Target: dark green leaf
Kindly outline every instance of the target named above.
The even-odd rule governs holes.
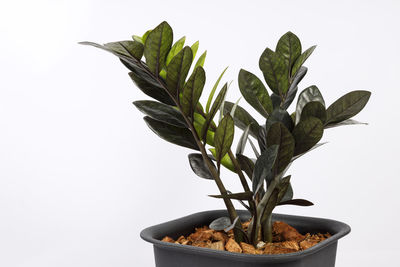
[[[122,59],[129,60],[133,58],[136,60],[134,61],[140,60],[143,54],[143,46],[141,43],[134,41],[121,41],[119,42],[114,42],[103,45],[91,42],[81,42],[78,44],[87,45],[94,46],[94,47],[102,49],[109,52]]]
[[[182,128],[171,125],[151,118],[147,116],[143,118],[151,130],[155,133],[161,138],[167,141],[177,145],[197,150],[199,149],[195,140],[190,130],[186,128]]]
[[[233,141],[234,135],[234,122],[232,118],[229,114],[226,114],[219,124],[216,130],[214,138],[214,142],[216,153],[216,157],[217,167],[218,165],[219,167],[221,160],[230,149],[231,146]]]
[[[239,193],[234,193],[223,195],[209,195],[210,197],[217,198],[229,199],[240,200],[251,200],[253,196],[253,193],[251,192],[243,192]]]
[[[326,110],[324,105],[320,102],[316,101],[310,101],[312,102],[308,102],[304,107],[301,112],[301,119],[299,120],[304,120],[309,117],[315,117],[319,119],[324,123],[325,123],[327,116]]]
[[[186,38],[185,36],[183,37],[174,43],[174,44],[171,48],[167,56],[166,61],[166,66],[168,66],[174,56],[178,54],[182,49],[184,45]]]
[[[286,65],[290,71],[294,64],[295,60],[301,55],[302,47],[301,49],[301,44],[299,39],[296,35],[289,31],[280,38],[277,44],[276,49],[276,53],[279,53],[285,60]],[[294,76],[289,73],[289,77]]]
[[[138,101],[132,102],[140,111],[154,119],[179,127],[184,128],[188,128],[183,117],[179,111],[173,107],[159,102],[148,100],[141,100],[143,101]]]
[[[188,116],[192,116],[194,112],[203,90],[206,78],[204,69],[201,67],[197,67],[192,74],[189,79],[184,86],[182,95],[181,100],[181,105],[184,113]]]
[[[267,132],[265,126],[266,125],[264,125],[259,128],[259,132],[257,138],[258,143],[261,153],[265,150],[267,146],[266,145],[266,140]]]
[[[341,97],[328,107],[327,112],[327,119],[326,124],[337,123],[348,119],[354,116],[360,112],[364,108],[368,101],[370,97],[371,93],[367,91],[363,91],[359,90],[360,91],[353,91],[348,93]]]
[[[271,100],[273,105],[273,109],[276,109],[280,107],[282,99],[281,98],[278,94],[272,93],[271,96]]]
[[[310,206],[314,205],[313,203],[307,200],[303,199],[292,199],[290,200],[282,201],[276,205],[279,205],[277,206],[284,205],[288,205],[305,206]]]
[[[158,76],[160,72],[165,65],[166,57],[171,47],[173,39],[173,33],[172,29],[168,23],[164,21],[149,33],[145,41],[144,50],[144,56],[146,60],[147,65],[151,72]]]
[[[193,153],[188,155],[190,165],[194,173],[198,176],[202,178],[212,180],[214,179],[203,158],[201,154],[199,153]]]
[[[264,180],[271,171],[277,157],[277,155],[279,147],[275,145],[267,148],[258,158],[255,164],[254,170],[252,178],[252,191],[253,191],[255,195],[261,187],[260,186],[263,182]]]
[[[282,200],[286,195],[287,192],[291,186],[290,181],[291,175],[289,175],[285,177],[281,179],[280,179],[278,184],[277,187],[279,191],[278,195],[277,200],[274,204],[275,206],[282,201]]]
[[[180,51],[177,55],[173,57],[170,63],[167,68],[166,84],[169,91],[173,96],[178,96],[182,89],[184,85],[187,76],[190,69],[193,57],[191,48],[187,46]]]
[[[301,92],[298,98],[297,106],[296,107],[296,124],[300,121],[301,115],[303,109],[306,104],[313,101],[317,101],[320,102],[325,108],[325,103],[321,93],[320,92],[318,88],[314,85],[309,87],[308,87]]]
[[[294,78],[291,84],[290,85],[289,89],[282,105],[281,106],[282,109],[287,110],[287,109],[293,101],[297,93],[298,89],[298,85],[303,78],[306,74],[307,72],[307,68],[305,67],[301,67]]]
[[[252,179],[254,168],[254,162],[246,156],[239,154],[236,155],[237,160],[239,163],[240,167],[246,174],[250,179]]]
[[[209,228],[216,231],[221,231],[230,226],[232,223],[229,217],[221,217],[217,219],[216,219],[210,223]]]
[[[317,46],[312,46],[301,54],[297,59],[294,64],[292,68],[292,72],[291,73],[295,75],[300,68],[312,53],[316,47]]]
[[[368,123],[360,122],[352,119],[348,119],[346,120],[345,120],[341,122],[337,123],[333,123],[326,125],[325,124],[325,129],[337,127],[341,126],[350,125],[368,125]]]
[[[207,51],[205,51],[198,59],[195,65],[195,68],[200,67],[198,66],[202,67],[204,66],[205,60],[206,59]]]
[[[225,98],[226,93],[227,93],[228,86],[229,85],[225,84],[217,96],[212,106],[210,111],[207,115],[205,123],[204,122],[203,127],[201,133],[202,140],[206,140],[206,135],[209,127],[212,122],[214,117],[219,109]]]
[[[262,54],[259,61],[259,66],[264,75],[264,77],[268,85],[273,92],[279,95],[283,95],[287,92],[289,85],[288,74],[288,70],[285,63],[285,59],[280,55],[274,52],[267,47]]]
[[[278,174],[285,170],[285,169],[290,163],[293,156],[295,145],[295,141],[292,135],[286,127],[282,123],[278,122],[272,125],[269,130],[267,134],[267,148],[273,145],[277,145],[279,146],[277,158],[275,162],[275,167],[277,175]]]
[[[238,105],[235,110],[235,112],[233,118],[236,126],[243,130],[245,130],[246,129],[248,125],[250,125],[250,129],[249,131],[250,135],[256,138],[257,138],[258,134],[259,128],[260,127],[258,123],[245,109]],[[232,109],[234,105],[232,102],[225,101],[224,106],[224,114],[229,114]]]
[[[243,154],[248,138],[250,127],[252,125],[248,125],[241,136],[238,143],[236,151],[236,154]]]
[[[278,108],[279,109],[275,109],[268,119],[267,118],[265,129],[266,127],[267,133],[272,124],[273,124],[277,122],[281,122],[289,131],[292,131],[294,125],[293,121],[291,117],[286,110],[285,110]]]
[[[251,73],[243,69],[241,69],[238,76],[239,86],[241,93],[248,103],[255,109],[263,116],[267,118],[273,109],[272,102],[270,98],[267,90],[264,85],[258,77]]]
[[[220,75],[214,85],[211,91],[207,101],[206,108],[206,110],[207,114],[210,110],[211,105],[213,97],[219,84],[219,83],[227,69],[229,68],[227,66]]]
[[[302,156],[308,152],[309,152],[325,144],[327,144],[327,142],[322,142],[324,143],[318,143],[312,147],[312,148],[305,152],[297,155],[292,158],[292,162]]]
[[[133,71],[129,73],[130,77],[139,89],[147,95],[165,104],[171,105],[175,105],[174,101],[173,101],[165,90],[156,79],[149,75],[144,71],[140,69],[136,70],[136,72],[133,72],[134,68],[129,68]]]
[[[295,156],[303,153],[307,151],[313,147],[322,138],[323,132],[323,126],[322,121],[317,118],[313,117],[309,117],[304,120],[299,122],[294,128],[292,133],[294,137],[296,145],[295,146],[295,150],[294,154]]]
[[[284,196],[283,197],[280,202],[292,200],[293,198],[294,192],[293,194],[293,189],[291,183],[289,183],[289,185]]]

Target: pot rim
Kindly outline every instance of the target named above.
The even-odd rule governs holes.
[[[286,262],[299,259],[313,254],[334,243],[339,239],[351,232],[350,226],[342,222],[334,220],[322,218],[291,215],[279,214],[273,213],[273,220],[284,221],[289,224],[292,222],[301,221],[306,222],[309,224],[325,225],[332,236],[308,249],[303,251],[284,254],[272,255],[254,255],[250,254],[234,253],[227,251],[223,251],[200,247],[164,242],[154,237],[157,236],[162,236],[163,230],[172,227],[177,224],[181,224],[188,221],[195,221],[196,218],[200,219],[207,215],[219,216],[223,216],[227,214],[226,210],[210,210],[196,213],[149,227],[141,231],[140,236],[142,239],[158,247],[174,250],[178,250],[183,253],[187,253],[191,254],[195,253],[198,255],[214,257],[228,257],[232,259],[244,261],[249,260],[253,262]],[[249,212],[245,210],[238,210],[239,217],[249,217]]]

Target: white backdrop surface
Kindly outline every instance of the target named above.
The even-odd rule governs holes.
[[[188,43],[200,40],[200,51],[208,50],[205,67],[207,72],[207,93],[224,67],[230,65],[225,81],[233,80],[229,100],[236,100],[239,96],[237,73],[241,67],[260,75],[258,58],[266,46],[274,48],[280,36],[289,30],[299,35],[304,48],[317,44],[317,48],[305,65],[310,69],[301,84],[300,90],[312,84],[319,86],[328,105],[348,91],[362,89],[373,91],[367,108],[355,118],[367,122],[369,126],[351,126],[327,130],[323,138],[328,144],[298,160],[290,170],[296,197],[309,199],[316,204],[311,208],[292,207],[278,208],[276,212],[325,217],[344,221],[352,226],[352,233],[339,242],[337,266],[398,266],[399,234],[398,194],[400,183],[398,158],[399,82],[400,43],[399,26],[400,1],[392,1],[171,1],[38,1],[1,1],[0,13],[0,267],[59,267],[154,266],[151,246],[139,239],[139,233],[144,227],[199,211],[224,207],[222,202],[205,196],[217,192],[214,183],[196,178],[187,163],[188,150],[167,143],[155,136],[142,121],[142,114],[133,107],[132,101],[147,98],[131,82],[124,67],[113,56],[96,49],[77,45],[78,41],[88,40],[102,43],[130,38],[131,34],[139,34],[165,20],[174,28],[175,38],[186,35]],[[232,173],[224,172],[224,180],[233,191],[240,191],[240,183]]]

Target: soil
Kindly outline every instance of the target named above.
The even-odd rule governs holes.
[[[277,220],[273,225],[273,243],[268,243],[260,242],[255,246],[242,242],[239,245],[234,239],[232,230],[226,233],[223,231],[216,231],[211,229],[207,226],[195,229],[195,232],[186,237],[182,236],[175,240],[170,237],[166,236],[161,240],[165,242],[202,247],[218,250],[227,251],[236,253],[255,254],[283,254],[296,252],[305,250],[332,236],[328,233],[322,234],[321,233],[313,234],[308,233],[304,235],[300,234],[296,229],[285,223]],[[244,229],[248,229],[249,221],[242,224]]]

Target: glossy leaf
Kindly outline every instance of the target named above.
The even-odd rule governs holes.
[[[264,117],[267,118],[273,109],[272,102],[266,89],[264,85],[258,77],[251,73],[243,69],[241,69],[238,76],[239,86],[241,93],[247,102]]]
[[[212,180],[214,179],[203,158],[201,154],[199,153],[191,153],[193,154],[189,154],[188,157],[191,168],[196,175],[202,178]]]
[[[239,163],[240,167],[246,174],[251,180],[252,178],[254,169],[254,165],[255,165],[253,161],[247,157],[241,154],[237,154],[236,156],[237,160]]]
[[[142,39],[143,45],[146,41],[148,36],[152,30],[147,30],[149,31],[146,31],[143,35],[141,39]]]
[[[272,125],[269,130],[267,134],[267,147],[274,145],[278,145],[278,151],[277,158],[275,164],[276,173],[280,173],[285,170],[285,169],[290,163],[294,153],[295,141],[292,135],[286,127],[282,123],[278,122]]]
[[[221,165],[225,167],[227,169],[235,173],[236,173],[236,170],[232,161],[228,153],[224,155],[221,160]],[[211,148],[208,150],[212,153],[213,159],[214,160],[216,160],[216,152],[215,148]]]
[[[259,129],[259,132],[257,138],[258,144],[261,152],[262,152],[266,149],[267,145],[266,144],[266,140],[267,132],[265,126],[261,126]]]
[[[285,60],[286,65],[290,71],[294,64],[294,63],[301,54],[302,48],[301,49],[301,44],[299,39],[296,35],[289,31],[280,38],[277,44],[276,49],[275,51],[281,55]],[[289,73],[289,77],[292,77],[291,73]]]
[[[290,105],[293,101],[297,93],[298,89],[298,85],[307,73],[307,68],[302,66],[296,74],[291,84],[290,85],[289,89],[283,103],[281,104],[281,108],[285,110],[287,110]]]
[[[238,105],[235,110],[235,112],[233,118],[236,126],[243,130],[247,129],[248,124],[250,127],[249,131],[250,135],[256,138],[258,134],[259,128],[260,127],[258,123],[245,109]],[[232,109],[234,105],[232,102],[226,101],[225,100],[224,107],[224,114],[229,114]]]
[[[320,102],[316,101],[311,101],[313,102],[308,102],[304,107],[301,112],[301,119],[299,120],[304,120],[309,117],[315,117],[321,120],[323,124],[324,123],[325,123],[327,117],[327,113],[324,105]]]
[[[191,48],[187,46],[177,54],[171,61],[167,68],[167,72],[166,81],[167,87],[171,95],[178,96],[182,89],[185,83],[186,78],[190,69],[193,57]]]
[[[208,98],[208,100],[206,106],[206,112],[209,113],[213,97],[219,84],[219,83],[227,69],[229,68],[227,66],[220,75],[214,85],[212,89]]]
[[[236,154],[243,154],[248,138],[250,127],[252,125],[248,125],[244,131],[243,132],[239,140],[236,151]]]
[[[312,148],[305,152],[297,155],[292,158],[292,162],[302,156],[308,152],[309,152],[325,144],[327,144],[327,142],[322,142],[324,143],[318,143],[312,147]]]
[[[332,123],[324,126],[325,129],[339,127],[339,126],[352,125],[368,125],[368,123],[360,122],[352,119],[348,119],[338,123]]]
[[[194,112],[203,90],[205,84],[206,78],[204,69],[201,67],[197,67],[192,74],[189,79],[184,86],[180,103],[183,111],[187,116],[191,116]]]
[[[281,202],[276,205],[279,206],[284,205],[288,205],[305,206],[311,206],[315,205],[311,202],[307,200],[303,199],[290,199],[292,200],[281,201]]]
[[[193,60],[195,59],[199,46],[199,41],[196,41],[191,47],[193,55]]]
[[[319,90],[315,85],[308,87],[301,92],[298,98],[296,109],[296,125],[300,120],[302,111],[305,105],[310,102],[315,101],[320,102],[325,108],[325,102],[320,91]]]
[[[143,100],[139,101],[132,102],[136,107],[140,111],[154,119],[182,128],[188,128],[183,117],[179,111],[171,106],[159,102],[148,100]]]
[[[225,98],[225,96],[227,92],[228,87],[226,83],[217,96],[212,106],[210,111],[207,115],[206,120],[203,126],[201,136],[203,141],[204,140],[205,140],[208,129],[221,105],[223,102]]]
[[[143,46],[141,43],[134,41],[122,41],[118,42],[108,43],[104,45],[102,45],[92,42],[79,42],[79,44],[92,46],[104,50],[113,54],[121,59],[131,62],[131,64],[133,64],[137,65],[138,63],[143,54]]]
[[[204,65],[207,53],[207,51],[205,51],[199,58],[196,63],[194,68],[198,67],[199,66],[203,67]]]
[[[277,122],[281,122],[289,131],[292,131],[294,125],[293,121],[291,117],[286,110],[285,110],[278,108],[279,109],[275,109],[268,119],[267,119],[265,128],[268,131],[271,125]]]
[[[230,230],[234,229],[239,220],[239,216],[238,218],[237,216],[230,226],[226,227],[224,230],[225,232],[229,232]]]
[[[322,121],[317,118],[313,117],[309,117],[304,120],[299,122],[294,128],[292,133],[294,137],[296,145],[295,146],[295,150],[294,154],[295,156],[303,153],[307,151],[312,148],[316,144],[317,144],[322,137],[323,133],[323,126]]]
[[[215,149],[216,151],[216,156],[217,166],[219,166],[222,158],[229,151],[233,141],[234,135],[234,122],[232,118],[229,114],[226,114],[219,124],[216,130],[214,138]]]
[[[135,84],[142,92],[151,97],[165,104],[170,105],[175,105],[174,101],[172,100],[165,90],[160,84],[160,83],[151,76],[149,75],[144,71],[139,69],[131,72],[129,74],[130,77]],[[135,70],[132,67],[131,70]]]
[[[293,189],[291,184],[290,182],[285,193],[283,197],[280,201],[280,203],[284,202],[285,201],[289,201],[293,199],[293,194],[294,196]]]
[[[195,140],[190,130],[186,128],[177,127],[151,118],[152,117],[145,116],[144,119],[149,128],[161,138],[167,141],[177,145],[197,150],[199,149]]]
[[[171,47],[173,39],[173,32],[169,24],[164,21],[149,33],[146,39],[144,47],[144,55],[148,67],[155,75],[159,75],[160,72],[165,65],[166,57]]]
[[[166,58],[166,66],[168,66],[174,56],[178,54],[183,48],[186,40],[186,37],[184,36],[174,43],[174,44],[171,48]]]
[[[292,74],[296,74],[301,67],[308,58],[313,52],[315,50],[316,46],[313,46],[309,48],[300,55],[295,62],[292,68]]]
[[[260,185],[271,171],[273,167],[277,157],[279,147],[275,145],[268,147],[258,158],[255,164],[254,170],[252,178],[252,191],[256,194],[260,188]]]
[[[353,91],[348,93],[341,97],[328,107],[327,112],[327,119],[326,124],[337,123],[348,119],[354,116],[360,112],[364,108],[368,101],[370,97],[371,93],[367,91],[363,91],[359,90],[360,91]]]
[[[285,59],[280,55],[274,52],[267,47],[262,54],[259,61],[259,66],[264,75],[264,77],[268,85],[273,92],[279,95],[283,95],[287,92],[289,85],[288,74],[288,70],[285,63]]]
[[[251,192],[243,192],[239,193],[232,193],[224,195],[209,195],[209,197],[218,198],[226,199],[243,200],[251,200],[253,196],[253,193]]]
[[[217,219],[216,219],[210,223],[209,228],[216,231],[221,231],[230,226],[232,223],[229,217],[221,217]]]

